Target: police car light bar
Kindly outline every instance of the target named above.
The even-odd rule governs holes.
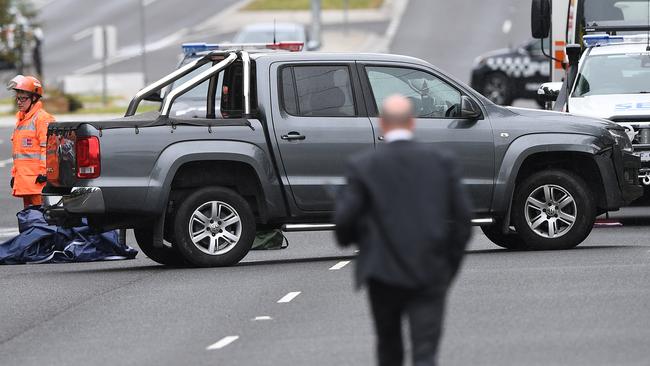
[[[608,45],[618,43],[644,43],[648,41],[648,34],[624,35],[618,35],[598,34],[596,35],[584,35],[583,40],[585,47],[592,47]]]
[[[283,50],[293,52],[302,51],[304,44],[303,42],[279,42],[275,43],[243,43],[239,44],[231,43],[218,44],[198,43],[188,43],[182,44],[183,54],[190,55],[202,52],[216,51],[219,50],[244,50],[249,49],[251,50],[260,49]]]

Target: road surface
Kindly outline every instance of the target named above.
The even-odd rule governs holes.
[[[131,261],[51,265],[0,266],[0,286],[6,294],[0,300],[0,365],[214,365],[368,365],[373,363],[373,333],[364,292],[353,291],[354,249],[337,249],[330,232],[289,234],[290,246],[286,250],[251,252],[238,267],[212,269],[166,269],[141,255]],[[441,365],[647,365],[649,359],[650,305],[650,230],[632,217],[648,214],[647,208],[631,208],[614,217],[624,217],[625,226],[595,230],[585,243],[571,251],[509,252],[493,246],[477,229],[463,267],[449,298],[444,339],[441,350]],[[475,1],[412,0],[393,41],[392,50],[424,58],[466,81],[473,57],[486,50],[526,39],[527,25],[517,23],[514,19],[528,19],[528,4],[522,5],[513,0]],[[14,214],[20,207],[20,200],[8,197],[9,164],[0,164],[0,234],[6,238],[15,224]],[[0,129],[0,163],[10,157],[9,139],[10,129]],[[502,34],[501,27],[508,16],[518,36]],[[512,12],[502,10],[516,5]],[[137,246],[130,235],[129,244]]]

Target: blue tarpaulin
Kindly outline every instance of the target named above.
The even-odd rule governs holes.
[[[65,228],[48,224],[45,220],[42,212],[36,207],[31,207],[17,213],[20,234],[0,245],[0,264],[47,263],[84,262],[107,260],[133,259],[139,251],[119,242],[117,230],[103,233],[93,233],[87,225],[73,228]]]

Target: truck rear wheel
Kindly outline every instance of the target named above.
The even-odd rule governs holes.
[[[522,244],[525,249],[540,250],[565,249],[574,247],[581,243],[590,233],[596,218],[596,212],[593,195],[588,186],[582,178],[570,172],[562,170],[546,170],[532,175],[523,181],[516,189],[513,205],[513,214],[512,219],[517,233],[522,239]]]
[[[134,234],[139,247],[144,254],[152,260],[158,263],[171,266],[182,266],[186,265],[184,258],[176,248],[172,247],[166,247],[158,248],[153,245],[153,227],[143,227],[134,229]]]
[[[175,241],[178,249],[188,262],[200,267],[209,267],[228,266],[238,263],[248,252],[252,246],[256,231],[256,226],[254,216],[247,202],[238,194],[230,189],[219,187],[208,187],[196,191],[188,196],[183,201],[176,212],[174,223]]]

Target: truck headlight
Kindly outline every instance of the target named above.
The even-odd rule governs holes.
[[[624,129],[610,129],[608,130],[617,143],[623,151],[629,152],[633,152],[633,145]]]

